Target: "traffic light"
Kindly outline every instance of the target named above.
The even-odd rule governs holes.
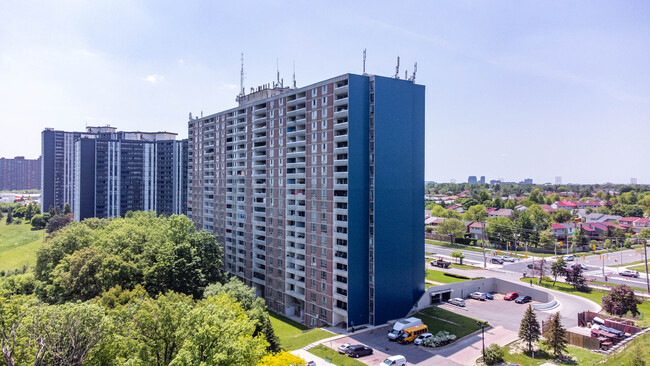
[[[500,248],[497,253],[498,253],[499,256],[500,254]]]
[[[586,258],[586,255],[583,254],[583,260],[587,259]]]
[[[560,247],[564,246],[563,245],[563,243],[561,240],[560,242]]]
[[[511,243],[509,240],[508,244],[508,248],[510,248]]]
[[[602,254],[599,254],[599,260],[602,259]]]
[[[526,260],[528,256],[526,252],[525,254],[525,258]]]
[[[592,250],[596,251],[594,250],[596,250],[596,245],[592,245]]]

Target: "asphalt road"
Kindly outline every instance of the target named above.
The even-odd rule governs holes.
[[[643,254],[632,249],[606,254],[585,256],[575,255],[576,260],[568,263],[581,263],[589,266],[585,273],[586,277],[598,281],[616,284],[624,284],[635,287],[646,288],[646,281],[645,274],[641,272],[639,278],[624,277],[619,275],[619,269],[622,270],[620,263],[629,263],[638,261],[644,259]],[[527,259],[522,259],[518,258],[516,262],[512,263],[505,262],[503,265],[491,264],[490,260],[493,249],[487,252],[487,268],[499,268],[522,276],[525,271],[529,276],[533,275],[533,271],[526,266],[533,262],[532,255]],[[425,244],[425,251],[429,253],[450,257],[452,252],[460,250],[465,256],[465,260],[468,260],[479,263],[483,263],[483,254],[479,252],[443,247],[430,244]],[[551,257],[546,257],[545,273],[550,273],[550,263],[555,260]],[[501,251],[501,255],[506,255],[509,253]],[[603,272],[603,262],[605,266],[605,270]],[[557,252],[559,255],[564,253]],[[518,254],[522,254],[519,250]],[[535,271],[536,274],[540,273]]]

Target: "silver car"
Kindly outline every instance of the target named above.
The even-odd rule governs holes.
[[[631,270],[625,270],[621,272],[619,272],[619,275],[629,277],[639,277],[639,272]]]
[[[486,300],[486,296],[485,293],[481,292],[474,292],[470,294],[470,297],[473,299],[479,300],[483,301]]]
[[[422,343],[425,339],[433,337],[434,336],[430,333],[424,333],[417,337],[414,342],[415,345],[421,345]]]
[[[447,303],[462,307],[465,307],[466,305],[465,301],[463,299],[459,298],[453,298],[447,301],[449,302]]]

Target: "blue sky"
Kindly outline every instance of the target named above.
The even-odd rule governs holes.
[[[40,131],[47,126],[65,130],[81,130],[87,125],[110,124],[124,130],[168,130],[186,136],[188,112],[209,114],[234,106],[239,84],[240,52],[245,54],[246,88],[274,81],[277,61],[286,85],[290,83],[294,61],[298,87],[347,72],[362,73],[362,49],[367,48],[367,73],[393,75],[397,56],[401,56],[401,72],[412,71],[414,62],[418,63],[417,82],[426,85],[426,179],[440,181],[466,181],[468,175],[484,175],[489,179],[520,180],[529,176],[539,183],[554,181],[554,176],[562,176],[564,182],[629,182],[631,177],[650,185],[648,134],[650,130],[650,1],[465,1],[453,0],[422,2],[276,1],[185,1],[44,1],[0,2],[0,156],[22,155],[33,158],[40,154]]]

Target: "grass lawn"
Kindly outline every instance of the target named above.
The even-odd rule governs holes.
[[[471,270],[476,270],[483,269],[482,267],[472,266],[468,266],[470,265],[452,263],[450,266],[450,268],[462,269]]]
[[[605,286],[611,287],[613,284],[609,282],[597,281],[592,281],[588,282],[591,284],[595,284]],[[647,289],[645,288],[629,286],[629,287],[635,291],[647,292]],[[616,286],[616,284],[613,285]]]
[[[428,280],[436,282],[445,284],[461,282],[467,281],[470,279],[465,279],[448,276],[445,275],[445,272],[430,269],[426,269],[426,273],[425,278]]]
[[[538,285],[535,279],[532,284],[539,286],[556,290],[583,297],[593,301],[600,305],[602,304],[602,298],[607,295],[608,292],[595,290],[593,289],[589,292],[576,291],[571,285],[561,282],[557,282],[555,286],[553,286],[552,282],[544,282],[540,285]],[[637,321],[637,325],[643,328],[650,326],[650,301],[645,301],[638,305],[638,310],[642,313],[641,320]],[[521,282],[528,282],[530,278],[523,279],[522,277]]]
[[[413,316],[421,319],[428,327],[430,333],[435,334],[440,331],[446,331],[456,335],[459,339],[481,328],[477,325],[477,319],[471,318],[445,310],[441,308],[433,306],[422,310],[414,315]],[[455,324],[448,323],[450,322],[455,323]]]
[[[637,260],[639,261],[628,262],[630,263],[625,263],[625,265],[631,265],[644,264],[645,262],[645,260]]]
[[[636,270],[636,271],[645,273],[646,271],[646,269],[645,264],[639,264],[641,265],[632,266],[627,268],[631,270]]]
[[[327,357],[331,359],[331,363],[336,365],[355,366],[365,366],[365,364],[329,348],[321,345],[320,345],[313,348],[308,351],[313,354],[324,359]]]
[[[650,333],[647,333],[642,336],[629,343],[623,350],[614,354],[607,356],[604,364],[610,366],[632,365],[632,360],[638,349],[642,360],[650,360]]]
[[[427,244],[439,246],[448,248],[465,250],[478,252],[482,252],[482,250],[483,249],[472,246],[454,243],[452,245],[452,243],[436,240],[429,239],[425,239],[425,243]]]
[[[32,230],[31,224],[27,223],[23,223],[18,225],[13,224],[7,225],[5,223],[6,218],[0,219],[0,270],[9,270],[18,268],[24,265],[33,265],[36,260],[36,250],[41,246],[43,235],[43,230]]]
[[[333,336],[335,335],[328,331],[317,328],[309,331],[307,327],[281,315],[269,311],[270,319],[276,335],[280,338],[281,347],[288,351],[299,349],[319,340]]]
[[[567,348],[568,354],[576,358],[575,360],[559,363],[555,361],[555,357],[551,353],[547,353],[544,346],[542,345],[541,350],[535,351],[535,365],[541,365],[542,363],[549,362],[562,365],[594,365],[601,361],[603,357],[602,355],[579,347],[569,346]],[[504,347],[504,360],[508,363],[527,365],[533,365],[531,355],[529,352],[514,354],[510,354],[512,345]]]

